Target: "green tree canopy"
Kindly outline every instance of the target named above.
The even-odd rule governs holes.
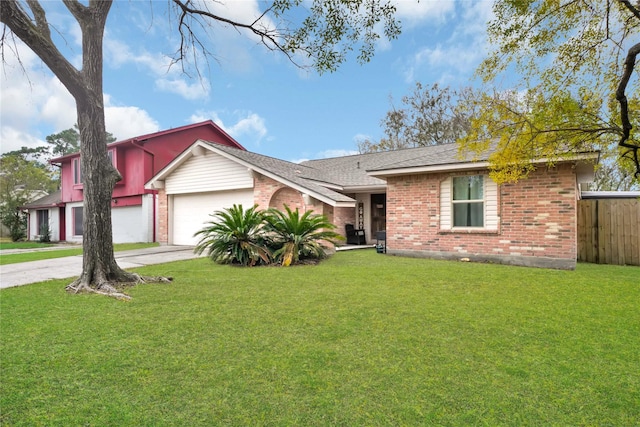
[[[77,123],[71,128],[67,129],[55,134],[48,135],[46,138],[46,142],[50,145],[52,157],[57,157],[66,155],[80,151],[80,134]],[[106,132],[106,143],[108,144],[116,141],[116,137],[109,132]]]
[[[26,227],[26,218],[18,208],[56,189],[56,182],[52,177],[52,172],[43,164],[28,159],[20,152],[6,153],[0,157],[0,218],[3,224],[9,228],[13,241],[24,237],[24,231]]]
[[[640,44],[635,40],[640,24],[640,10],[637,3],[621,0],[588,1],[584,0],[563,1],[551,0],[529,1],[497,0],[494,4],[494,19],[488,24],[488,40],[494,49],[478,68],[478,73],[485,83],[495,89],[497,82],[505,81],[508,88],[489,91],[471,106],[478,113],[472,122],[472,129],[463,141],[462,149],[484,150],[491,141],[498,144],[498,152],[492,159],[497,171],[507,169],[505,173],[497,172],[498,178],[517,179],[525,169],[508,167],[516,162],[526,162],[536,157],[545,157],[552,160],[582,151],[607,148],[615,141],[623,170],[631,165],[638,180],[640,176],[639,140],[633,130],[633,124],[638,125],[638,79],[633,76],[636,55],[640,52]],[[508,77],[514,73],[519,77],[515,82]]]

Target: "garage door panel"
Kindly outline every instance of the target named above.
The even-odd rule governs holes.
[[[254,205],[253,189],[243,190],[186,194],[179,194],[173,195],[172,239],[172,243],[176,245],[196,245],[199,239],[193,235],[204,227],[209,222],[213,219],[210,215],[216,211],[231,207],[234,204],[243,205],[244,208],[248,208]]]

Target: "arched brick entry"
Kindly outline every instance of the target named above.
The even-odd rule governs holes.
[[[275,208],[280,210],[284,210],[285,203],[291,210],[295,210],[297,207],[301,212],[305,212],[305,207],[304,202],[302,196],[298,191],[288,187],[286,187],[278,190],[273,194],[269,202],[269,208]]]

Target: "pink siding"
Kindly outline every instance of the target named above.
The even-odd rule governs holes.
[[[200,124],[186,126],[120,142],[110,145],[110,149],[114,149],[117,166],[124,179],[115,186],[112,198],[116,199],[145,194],[144,184],[181,153],[198,139],[214,142],[243,149],[238,143],[211,122],[210,121]],[[63,203],[83,201],[82,185],[73,185],[73,158],[79,158],[79,154],[64,156],[53,163],[61,163],[61,195]]]

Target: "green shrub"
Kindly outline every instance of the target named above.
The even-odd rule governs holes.
[[[251,266],[270,263],[272,259],[264,231],[264,223],[265,213],[257,209],[256,205],[244,211],[242,205],[234,205],[233,207],[218,211],[211,215],[213,219],[202,229],[193,235],[201,238],[195,248],[196,253],[201,254],[206,251],[208,256],[214,261],[221,264],[238,264],[246,266]]]
[[[39,242],[43,243],[47,243],[51,241],[51,231],[48,223],[43,223],[40,228],[39,233],[40,231],[40,235]]]
[[[268,210],[265,218],[266,222],[266,228],[272,238],[274,246],[273,256],[281,265],[286,266],[297,263],[302,259],[322,259],[326,257],[326,251],[327,247],[323,245],[323,241],[334,243],[343,237],[333,231],[335,227],[324,215],[314,214],[310,210],[301,215],[297,207],[294,212],[285,204],[286,213],[275,209]]]
[[[257,204],[245,211],[242,206],[233,204],[233,207],[218,211],[211,215],[214,219],[194,235],[200,239],[194,251],[199,254],[205,252],[214,261],[221,264],[237,264],[247,266],[271,264],[274,260],[284,266],[288,266],[306,259],[322,259],[326,257],[326,247],[323,242],[336,243],[342,236],[332,230],[336,227],[323,215],[313,214],[313,211],[308,211],[301,215],[298,209],[294,211],[285,205],[286,213],[272,208],[267,211],[259,210]]]

